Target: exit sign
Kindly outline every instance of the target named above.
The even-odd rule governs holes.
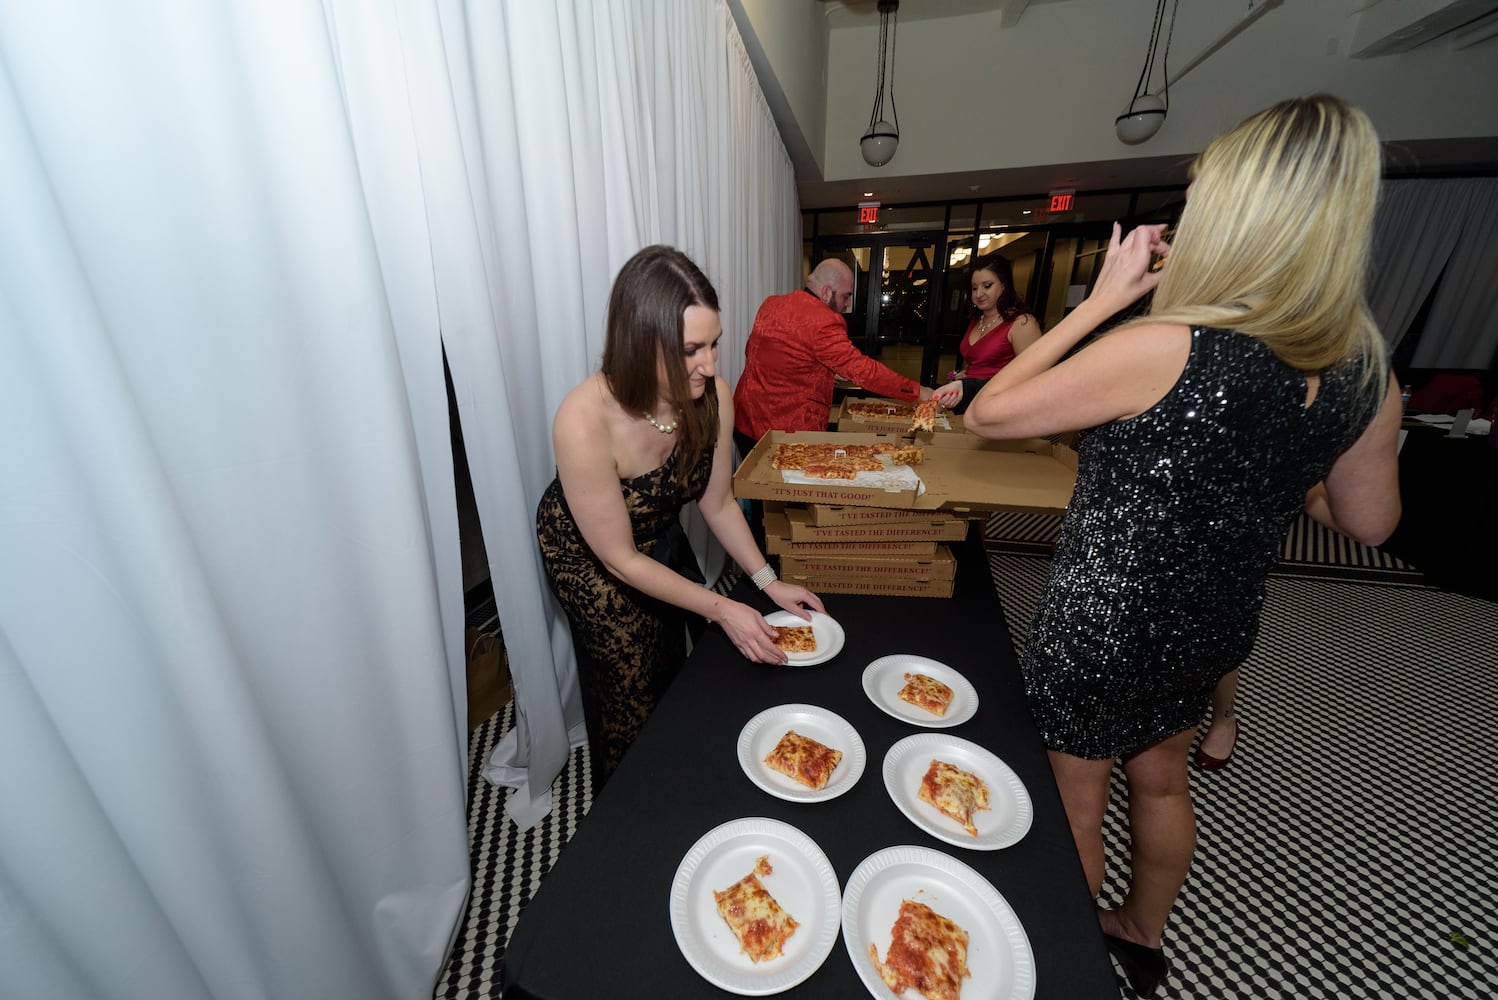
[[[1058,189],[1050,191],[1048,211],[1053,214],[1073,211],[1074,201],[1075,189]]]
[[[880,205],[876,200],[875,202],[860,202],[858,208],[858,222],[861,224],[877,224],[878,220],[878,212]]]

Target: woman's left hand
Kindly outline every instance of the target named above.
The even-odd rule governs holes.
[[[783,609],[809,620],[810,616],[803,610],[806,608],[825,613],[824,607],[820,599],[815,594],[803,587],[778,579],[765,588],[764,593]]]

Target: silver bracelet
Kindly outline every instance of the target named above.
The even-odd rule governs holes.
[[[778,579],[776,574],[772,567],[767,563],[763,568],[752,575],[751,580],[760,591],[764,591],[770,584]]]

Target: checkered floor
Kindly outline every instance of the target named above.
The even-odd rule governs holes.
[[[1242,734],[1232,767],[1212,774],[1191,770],[1199,824],[1198,855],[1165,937],[1173,971],[1160,996],[1193,1000],[1309,998],[1414,998],[1492,1000],[1498,992],[1498,827],[1490,816],[1497,797],[1498,604],[1425,588],[1416,574],[1379,552],[1344,544],[1305,521],[1292,532],[1270,585],[1261,638],[1243,671],[1239,699]],[[498,997],[498,963],[516,918],[589,807],[586,749],[575,751],[555,790],[555,813],[532,831],[519,834],[503,815],[503,792],[485,784],[477,769],[511,721],[508,707],[473,733],[470,823],[475,883],[469,913],[434,997],[442,1000]],[[1013,638],[1020,639],[1047,570],[1054,518],[995,518],[990,525],[990,563]],[[1116,906],[1128,879],[1123,786],[1116,781],[1106,832],[1111,862],[1102,902]],[[1135,996],[1119,978],[1121,997]]]

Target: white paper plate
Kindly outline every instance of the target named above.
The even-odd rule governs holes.
[[[884,759],[883,776],[886,789],[897,806],[917,826],[944,842],[974,850],[999,850],[1019,842],[1032,826],[1033,808],[1026,787],[1014,771],[997,756],[977,744],[943,733],[920,733],[903,739],[890,748]],[[918,797],[918,791],[932,759],[938,759],[982,777],[990,791],[990,809],[976,813],[972,820],[979,834],[970,835],[960,824]]]
[[[670,918],[677,945],[693,969],[715,986],[740,995],[760,996],[782,992],[804,981],[822,965],[834,946],[839,930],[839,887],[836,875],[824,853],[809,837],[788,824],[768,818],[742,818],[718,826],[699,839],[680,862],[670,890]],[[800,923],[786,942],[782,956],[755,964],[743,953],[736,937],[717,911],[713,891],[723,891],[751,872],[760,856],[767,856],[773,872],[760,880],[782,908]]]
[[[797,667],[823,663],[835,656],[842,650],[845,640],[844,628],[827,614],[811,610],[811,625],[817,649],[809,653],[788,653],[787,665]],[[803,626],[809,624],[806,620],[788,611],[781,610],[763,615],[766,621],[773,626]]]
[[[834,798],[849,790],[859,780],[866,767],[866,749],[857,731],[843,718],[824,708],[805,704],[786,704],[767,709],[750,720],[740,733],[737,748],[740,765],[752,782],[771,795],[791,801],[812,802]],[[763,761],[788,730],[792,730],[844,753],[825,787],[819,790],[813,789],[769,767]]]
[[[893,654],[876,659],[865,668],[863,675],[863,687],[870,699],[888,714],[916,725],[931,728],[949,728],[967,721],[977,712],[978,698],[975,688],[961,673],[938,661],[912,654]],[[905,673],[922,673],[944,683],[953,690],[953,697],[945,715],[937,716],[898,697],[898,693],[905,684]]]
[[[880,978],[868,953],[872,943],[882,960],[886,955],[901,902],[907,898],[921,902],[960,925],[969,935],[967,962],[971,975],[962,985],[962,1000],[1033,1000],[1036,988],[1036,968],[1029,942],[1017,915],[990,882],[972,868],[941,852],[915,846],[898,846],[880,851],[862,861],[849,879],[842,903],[842,927],[845,944],[858,975],[872,996],[885,1000],[893,996]]]

